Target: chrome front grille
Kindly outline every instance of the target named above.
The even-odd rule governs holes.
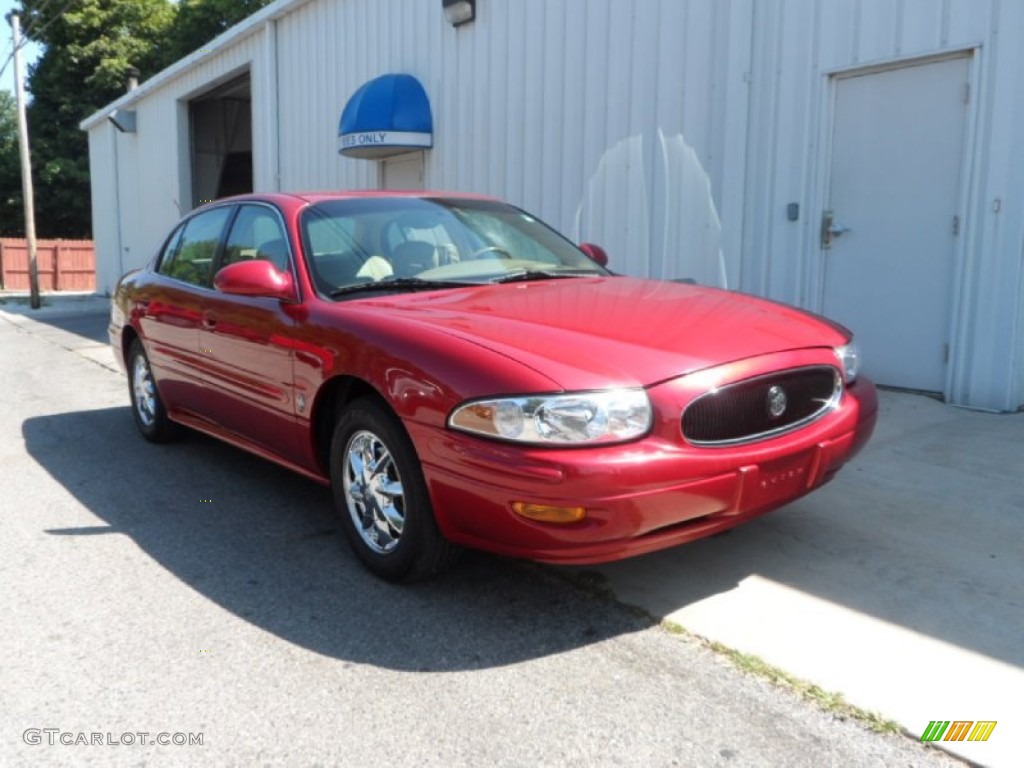
[[[681,423],[683,435],[688,442],[698,445],[729,445],[768,438],[796,429],[821,417],[837,403],[842,392],[842,380],[838,370],[830,366],[815,366],[781,371],[733,383],[699,396],[684,411]]]

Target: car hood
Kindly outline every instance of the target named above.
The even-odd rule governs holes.
[[[686,284],[621,277],[594,277],[523,282],[423,293],[407,293],[358,301],[365,310],[385,308],[391,319],[430,326],[458,338],[489,348],[542,373],[566,389],[604,388],[611,386],[647,386],[707,367],[769,353],[802,348],[842,345],[848,336],[840,326],[794,308],[735,293]]]

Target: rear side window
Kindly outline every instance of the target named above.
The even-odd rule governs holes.
[[[173,259],[174,255],[177,251],[184,226],[179,226],[168,239],[161,254],[158,269],[161,273],[165,273],[164,268]]]
[[[223,261],[224,266],[245,260],[262,259],[270,261],[281,271],[287,271],[289,263],[287,241],[279,218],[273,210],[262,206],[244,205],[240,210],[233,224],[228,238]]]
[[[176,247],[169,246],[161,261],[159,273],[194,285],[207,286],[210,282],[213,260],[224,229],[231,212],[231,207],[221,207],[199,214],[187,221],[179,238],[172,238],[171,245],[177,239]]]

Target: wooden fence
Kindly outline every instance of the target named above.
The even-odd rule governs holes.
[[[37,262],[40,291],[95,291],[95,278],[96,264],[94,244],[92,240],[38,240],[37,245]],[[29,291],[28,245],[26,239],[10,238],[0,238],[0,289]]]

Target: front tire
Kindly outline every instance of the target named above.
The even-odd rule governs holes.
[[[156,387],[155,380],[148,359],[141,341],[137,338],[132,341],[129,351],[127,364],[130,396],[134,420],[138,429],[144,438],[155,443],[168,442],[175,439],[180,435],[181,427],[169,419]]]
[[[398,419],[376,399],[364,397],[354,401],[343,411],[336,424],[331,445],[331,479],[336,509],[349,544],[366,567],[377,576],[393,582],[418,580],[441,572],[453,565],[461,550],[443,538],[437,527],[419,460],[410,439]]]

